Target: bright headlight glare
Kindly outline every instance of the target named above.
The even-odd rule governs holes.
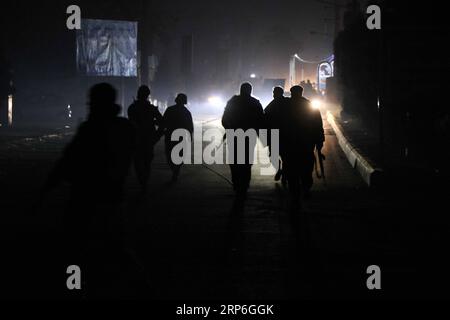
[[[312,100],[311,104],[313,109],[317,110],[318,108],[319,110],[322,105],[322,102],[320,100],[316,99]]]
[[[224,104],[222,98],[218,96],[212,96],[208,98],[208,103],[212,105],[213,106],[222,106]]]

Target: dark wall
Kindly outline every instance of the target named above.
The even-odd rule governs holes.
[[[382,30],[369,31],[366,27],[366,17],[362,11],[350,7],[346,14],[345,28],[335,41],[336,73],[344,115],[361,118],[370,130],[377,134],[382,134],[387,160],[396,161],[403,165],[416,165],[420,167],[435,168],[441,161],[432,150],[447,143],[443,140],[448,134],[448,114],[447,99],[449,78],[446,74],[450,69],[450,64],[445,47],[450,29],[446,22],[444,8],[438,5],[418,6],[402,1],[391,3],[387,1],[378,1],[382,11]],[[442,158],[448,157],[448,150],[441,150]],[[381,114],[377,105],[378,96],[381,104]]]

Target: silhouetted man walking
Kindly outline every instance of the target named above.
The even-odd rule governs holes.
[[[240,95],[233,96],[227,103],[222,120],[222,124],[225,129],[229,129],[236,130],[241,129],[245,132],[253,128],[257,133],[259,129],[264,128],[264,115],[262,106],[258,100],[251,96],[252,90],[252,85],[248,83],[241,84]],[[250,155],[255,148],[255,142],[251,142],[251,139],[246,139],[244,149],[238,149],[238,139],[234,136],[234,162],[230,166],[232,177],[233,187],[238,197],[245,197],[251,180],[251,171],[253,159],[250,159]],[[238,152],[245,152],[245,160],[243,164],[238,164]],[[230,140],[228,145],[231,145]]]
[[[87,121],[81,124],[75,136],[66,148],[63,155],[50,175],[44,190],[49,190],[61,182],[67,181],[71,188],[70,211],[65,220],[65,226],[77,232],[85,229],[93,219],[108,220],[108,215],[113,215],[123,197],[123,188],[131,163],[134,150],[135,134],[134,128],[127,119],[118,117],[121,108],[116,103],[116,91],[110,84],[103,83],[92,86],[89,96],[89,115]]]
[[[311,106],[310,101],[302,96],[304,89],[300,86],[295,86],[291,88],[291,98],[288,107],[283,113],[280,137],[280,154],[283,160],[283,167],[288,183],[289,188],[294,200],[299,202],[301,191],[303,190],[305,198],[309,198],[310,194],[310,190],[313,184],[313,180],[312,175],[314,167],[314,152],[315,148],[321,151],[325,139],[321,115],[319,110],[314,110]]]
[[[134,158],[134,164],[137,177],[144,193],[146,190],[151,171],[151,166],[154,156],[154,146],[158,141],[161,135],[158,131],[162,123],[162,116],[157,107],[151,104],[148,100],[151,92],[148,86],[143,85],[138,90],[137,99],[128,109],[128,118],[133,124],[136,130],[136,150]]]
[[[185,107],[188,102],[186,94],[178,94],[175,100],[176,105],[169,107],[164,114],[163,119],[163,127],[165,138],[165,147],[167,160],[172,171],[172,182],[176,182],[179,176],[180,171],[182,164],[175,164],[172,158],[172,149],[181,142],[181,139],[176,141],[172,141],[172,134],[178,129],[184,129],[191,137],[191,142],[194,128],[191,112]],[[183,154],[179,155],[183,157]]]
[[[76,134],[64,151],[63,155],[50,175],[44,190],[45,193],[63,181],[67,182],[70,186],[70,199],[68,209],[64,216],[64,228],[63,237],[59,242],[65,246],[59,250],[57,255],[65,267],[75,262],[84,272],[83,282],[87,281],[89,289],[82,292],[95,295],[103,289],[106,283],[118,275],[110,273],[108,267],[113,263],[121,263],[126,259],[121,249],[120,232],[120,209],[123,198],[125,181],[132,161],[135,139],[135,132],[133,126],[127,119],[118,117],[121,107],[116,104],[116,91],[110,84],[103,83],[92,86],[89,96],[89,115],[87,120],[81,124]]]
[[[107,282],[119,276],[108,268],[113,264],[119,264],[120,268],[124,268],[122,264],[128,265],[129,257],[124,253],[120,236],[123,222],[121,215],[121,203],[123,199],[125,180],[127,176],[132,162],[135,139],[135,132],[132,124],[127,119],[118,117],[121,107],[116,104],[116,91],[110,84],[101,83],[92,87],[89,94],[89,115],[87,120],[81,124],[73,139],[65,149],[63,155],[50,175],[44,191],[48,191],[61,182],[66,181],[70,186],[70,196],[69,207],[64,216],[64,229],[63,238],[59,241],[64,247],[59,249],[54,258],[62,259],[63,268],[73,263],[81,267],[83,276],[82,280],[83,296],[97,295],[107,288]]]
[[[284,89],[280,87],[275,87],[273,90],[273,96],[274,100],[266,107],[264,111],[265,119],[266,126],[268,130],[275,129],[280,130],[282,123],[282,114],[285,110],[289,101],[288,99],[284,97]],[[275,176],[275,181],[282,179],[283,184],[285,184],[287,179],[283,175],[281,158],[279,161],[277,158],[278,164],[278,171]],[[270,138],[271,136],[270,132],[268,132],[268,141],[269,149],[271,149],[271,142]],[[274,168],[276,165],[274,162]]]

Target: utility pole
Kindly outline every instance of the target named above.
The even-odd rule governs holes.
[[[138,31],[138,35],[140,35],[140,59],[139,85],[146,84],[144,85],[149,85],[148,80],[149,82],[149,63],[148,58],[149,54],[148,41],[149,34],[148,33],[147,15],[148,7],[148,1],[144,0],[141,0],[141,4],[140,21]]]

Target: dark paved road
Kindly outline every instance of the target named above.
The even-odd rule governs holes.
[[[150,190],[147,197],[141,199],[134,173],[129,179],[122,223],[125,230],[121,253],[108,261],[108,278],[97,297],[138,297],[160,299],[284,299],[317,298],[393,298],[441,295],[446,293],[436,283],[444,276],[431,267],[439,265],[442,270],[447,265],[442,253],[446,246],[447,223],[434,208],[427,207],[420,198],[403,197],[369,190],[347,161],[328,125],[325,145],[327,181],[316,181],[313,198],[304,203],[304,212],[294,226],[287,209],[288,203],[286,191],[270,177],[260,175],[256,165],[251,190],[243,212],[239,214],[233,211],[233,198],[228,167],[223,165],[203,166],[184,166],[178,185],[169,186],[170,173],[163,155],[162,144],[158,145]],[[62,187],[52,193],[39,214],[31,214],[30,209],[45,178],[69,137],[59,135],[36,139],[19,139],[12,142],[3,137],[0,149],[0,184],[2,195],[2,243],[3,247],[2,272],[6,279],[2,294],[11,297],[64,297],[66,275],[62,256],[70,253],[57,234],[68,188]],[[369,292],[366,287],[366,267],[375,264],[382,268],[382,292]],[[428,210],[426,216],[412,214],[411,207]],[[213,120],[207,126],[219,126]]]

